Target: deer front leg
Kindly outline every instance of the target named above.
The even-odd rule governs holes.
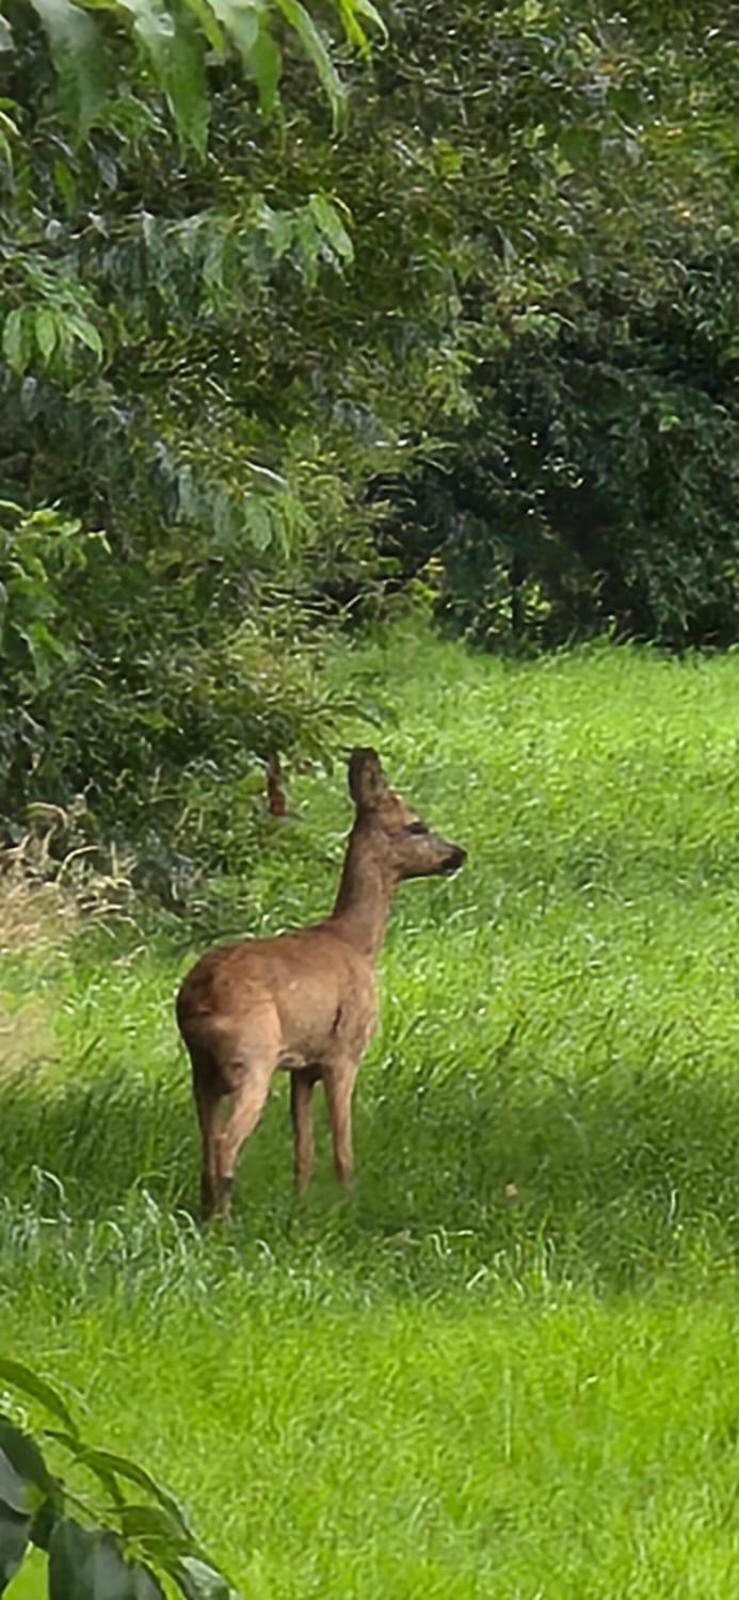
[[[342,1187],[347,1188],[351,1184],[353,1176],[352,1128],[351,1119],[351,1104],[358,1063],[344,1061],[324,1070],[324,1078],[332,1140],[335,1174]]]
[[[312,1107],[313,1090],[318,1074],[312,1069],[296,1069],[290,1073],[290,1097],[294,1139],[294,1178],[297,1191],[301,1195],[309,1184],[314,1165],[314,1145]]]

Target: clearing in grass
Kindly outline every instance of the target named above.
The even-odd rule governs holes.
[[[381,963],[382,1019],[354,1097],[360,1180],[351,1198],[337,1200],[322,1137],[315,1190],[296,1202],[285,1157],[289,1109],[278,1084],[238,1173],[236,1228],[224,1241],[196,1225],[198,1159],[187,1067],[172,1026],[171,1000],[181,975],[207,942],[305,924],[329,910],[350,817],[341,783],[302,779],[290,792],[292,819],[239,883],[220,884],[193,923],[15,941],[3,956],[0,1100],[2,1342],[87,1398],[105,1441],[134,1454],[191,1502],[204,1537],[248,1595],[398,1597],[707,1597],[731,1592],[738,1545],[734,1509],[738,1430],[731,1378],[739,1319],[735,1264],[739,1237],[739,1008],[737,1004],[739,658],[668,660],[646,651],[600,647],[527,665],[481,659],[410,630],[341,654],[336,672],[381,673],[400,718],[377,739],[394,782],[470,851],[460,879],[399,890]],[[10,1599],[33,1593],[25,1576]]]

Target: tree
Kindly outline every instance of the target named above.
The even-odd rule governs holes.
[[[151,12],[66,8],[102,30],[57,98],[44,34],[25,0],[16,0],[2,148],[14,166],[4,205],[0,298],[6,368],[0,381],[0,454],[7,491],[0,555],[5,596],[0,693],[0,812],[10,817],[35,798],[68,806],[84,791],[94,832],[133,840],[152,882],[172,861],[237,869],[250,845],[244,820],[271,752],[317,760],[336,744],[348,706],[324,697],[317,621],[350,602],[355,614],[420,576],[446,618],[487,645],[504,645],[514,633],[540,644],[605,627],[678,645],[732,636],[737,576],[736,205],[735,24],[717,4],[608,8],[591,0],[511,0],[484,8],[470,0],[395,0],[387,45],[362,60],[371,7],[339,5],[346,38],[330,57],[314,14],[267,4],[247,8],[258,66],[247,84],[232,11],[211,6]],[[92,103],[85,76],[110,51],[119,65],[115,91]],[[261,83],[267,34],[279,48],[281,100],[273,106]],[[198,39],[172,92],[172,57],[155,40]]]
[[[379,64],[388,90],[413,130],[414,184],[423,184],[437,260],[451,269],[445,341],[447,383],[439,385],[426,415],[437,441],[422,475],[405,482],[386,539],[409,573],[434,554],[442,573],[444,612],[485,642],[502,644],[515,628],[544,641],[606,626],[675,644],[730,641],[735,632],[738,498],[736,373],[737,215],[732,173],[739,146],[733,90],[739,52],[736,22],[719,6],[625,7],[617,17],[602,5],[542,3],[497,6],[492,14],[472,5],[456,4],[452,31],[445,6],[432,1],[396,12],[392,53]]]
[[[276,98],[283,51],[296,75],[296,93],[317,94],[290,56],[300,44],[338,121],[344,90],[311,14],[293,0],[254,9],[250,55],[236,9],[174,13],[142,7],[135,13],[134,42],[120,35],[121,7],[104,16],[110,38],[89,33],[100,21],[57,1],[43,9],[63,92],[59,103],[43,34],[25,2],[13,8],[9,95],[2,110],[7,172],[0,293],[5,371],[0,386],[0,432],[6,499],[0,511],[1,652],[4,669],[0,691],[0,811],[11,817],[36,797],[67,807],[84,792],[94,830],[138,837],[140,863],[158,880],[196,820],[206,854],[228,851],[228,819],[203,819],[203,775],[231,771],[249,808],[256,766],[278,750],[320,757],[344,707],[317,683],[315,612],[301,600],[301,574],[329,517],[336,527],[353,492],[302,424],[298,396],[280,396],[279,358],[299,325],[302,304],[353,259],[345,210],[319,187],[287,199],[268,197],[270,163],[291,183],[290,121]],[[218,37],[216,116],[208,144],[186,153],[193,127],[206,127],[204,80],[176,41],[198,26],[198,54]],[[339,6],[349,43],[367,48],[359,18],[375,15],[365,0]],[[113,95],[92,95],[112,50],[123,65]],[[256,91],[244,93],[243,66],[248,54]],[[289,575],[292,594],[274,588]]]

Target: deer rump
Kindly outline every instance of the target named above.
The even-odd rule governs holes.
[[[365,1051],[375,1030],[378,1016],[377,990],[374,970],[343,941],[319,925],[272,939],[245,941],[217,948],[204,955],[191,972],[177,999],[177,1022],[188,1049],[208,1067],[214,1089],[222,1095],[235,1093],[251,1065],[269,1055],[276,1071],[312,1068],[319,1078],[334,1058]]]

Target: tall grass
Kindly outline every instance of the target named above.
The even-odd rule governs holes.
[[[445,833],[469,847],[469,865],[455,881],[400,888],[382,961],[383,1026],[360,1075],[356,1100],[357,1190],[347,1202],[335,1196],[324,1148],[315,1188],[302,1205],[291,1196],[288,1117],[282,1083],[242,1161],[232,1238],[203,1235],[194,1219],[198,1151],[184,1056],[176,1041],[171,1002],[180,973],[207,939],[277,929],[319,915],[331,900],[350,814],[343,774],[294,785],[292,819],[238,882],[210,885],[196,924],[157,923],[6,954],[0,996],[0,1287],[5,1338],[89,1394],[107,1439],[148,1454],[153,1468],[190,1494],[205,1532],[252,1594],[380,1596],[712,1596],[726,1592],[735,1559],[736,1409],[723,1375],[736,1341],[739,1226],[738,929],[739,656],[678,661],[604,646],[524,666],[476,658],[407,629],[337,656],[336,673],[375,674],[399,714],[378,739],[389,775]]]

